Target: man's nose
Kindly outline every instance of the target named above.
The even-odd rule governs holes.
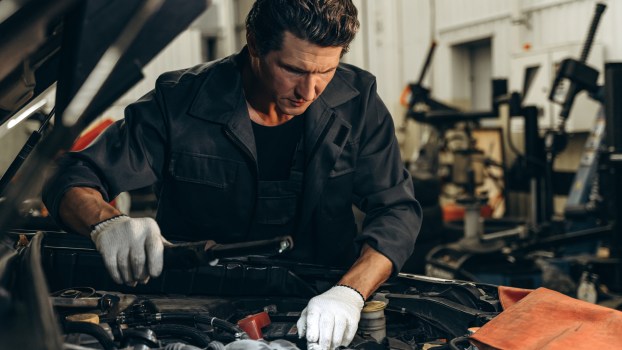
[[[318,93],[318,85],[316,79],[312,74],[308,74],[300,80],[296,87],[295,92],[297,96],[295,97],[302,99],[306,101],[313,101],[317,97]]]

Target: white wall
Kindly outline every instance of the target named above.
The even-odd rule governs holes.
[[[238,15],[235,10],[235,5],[240,3],[240,0],[235,1],[231,0],[211,0],[208,9],[197,19],[193,25],[193,29],[197,29],[205,36],[217,37],[217,51],[215,54],[216,57],[224,57],[236,51],[237,50],[235,24],[236,26],[236,16]]]
[[[368,70],[377,76],[378,92],[387,106],[393,117],[398,128],[404,127],[407,133],[398,131],[398,137],[402,146],[404,158],[409,158],[420,139],[419,130],[412,122],[403,125],[405,109],[398,102],[403,89],[410,82],[417,80],[431,40],[431,36],[434,20],[430,15],[433,1],[429,0],[353,0],[359,11],[359,19],[361,23],[361,29],[351,46],[351,51],[344,57],[344,61]],[[434,73],[430,70],[425,80],[428,85]]]
[[[186,68],[199,64],[203,62],[202,52],[203,36],[211,36],[217,38],[217,57],[223,57],[236,51],[235,34],[233,21],[234,15],[233,0],[211,0],[208,9],[192,24],[190,28],[179,35],[143,69],[144,78],[111,106],[100,118],[123,119],[123,109],[130,103],[134,102],[146,93],[154,88],[157,77],[164,72]]]
[[[435,77],[433,84],[435,96],[451,102],[462,99],[452,87],[453,81],[451,46],[485,37],[492,37],[492,77],[512,78],[511,64],[514,57],[527,55],[531,52],[551,52],[562,46],[583,44],[597,0],[436,0],[436,26],[435,33],[441,47],[436,58],[434,67]],[[604,48],[604,61],[622,59],[621,33],[622,29],[622,1],[607,1],[608,7],[604,15],[597,33],[595,41],[602,44]],[[578,57],[580,52],[574,52],[570,55]],[[517,86],[523,82],[510,82]],[[518,19],[524,20],[519,24]]]

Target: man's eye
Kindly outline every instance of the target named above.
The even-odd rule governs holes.
[[[286,68],[286,70],[290,73],[297,75],[304,75],[305,73],[305,72],[291,68]]]

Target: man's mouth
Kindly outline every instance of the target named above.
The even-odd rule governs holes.
[[[304,100],[295,100],[289,99],[289,100],[294,106],[299,107],[305,104],[307,102]]]

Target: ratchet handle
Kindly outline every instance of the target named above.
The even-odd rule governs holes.
[[[211,255],[214,259],[240,257],[255,255],[274,256],[290,250],[293,248],[293,239],[289,236],[284,236],[266,240],[264,240],[227,244],[215,244],[210,247],[206,247],[206,252]]]
[[[167,268],[189,268],[209,265],[217,259],[227,258],[242,257],[253,255],[272,256],[280,254],[293,249],[293,240],[291,236],[282,236],[273,239],[227,244],[219,244],[211,240],[205,241],[173,244],[164,247],[164,266]]]

